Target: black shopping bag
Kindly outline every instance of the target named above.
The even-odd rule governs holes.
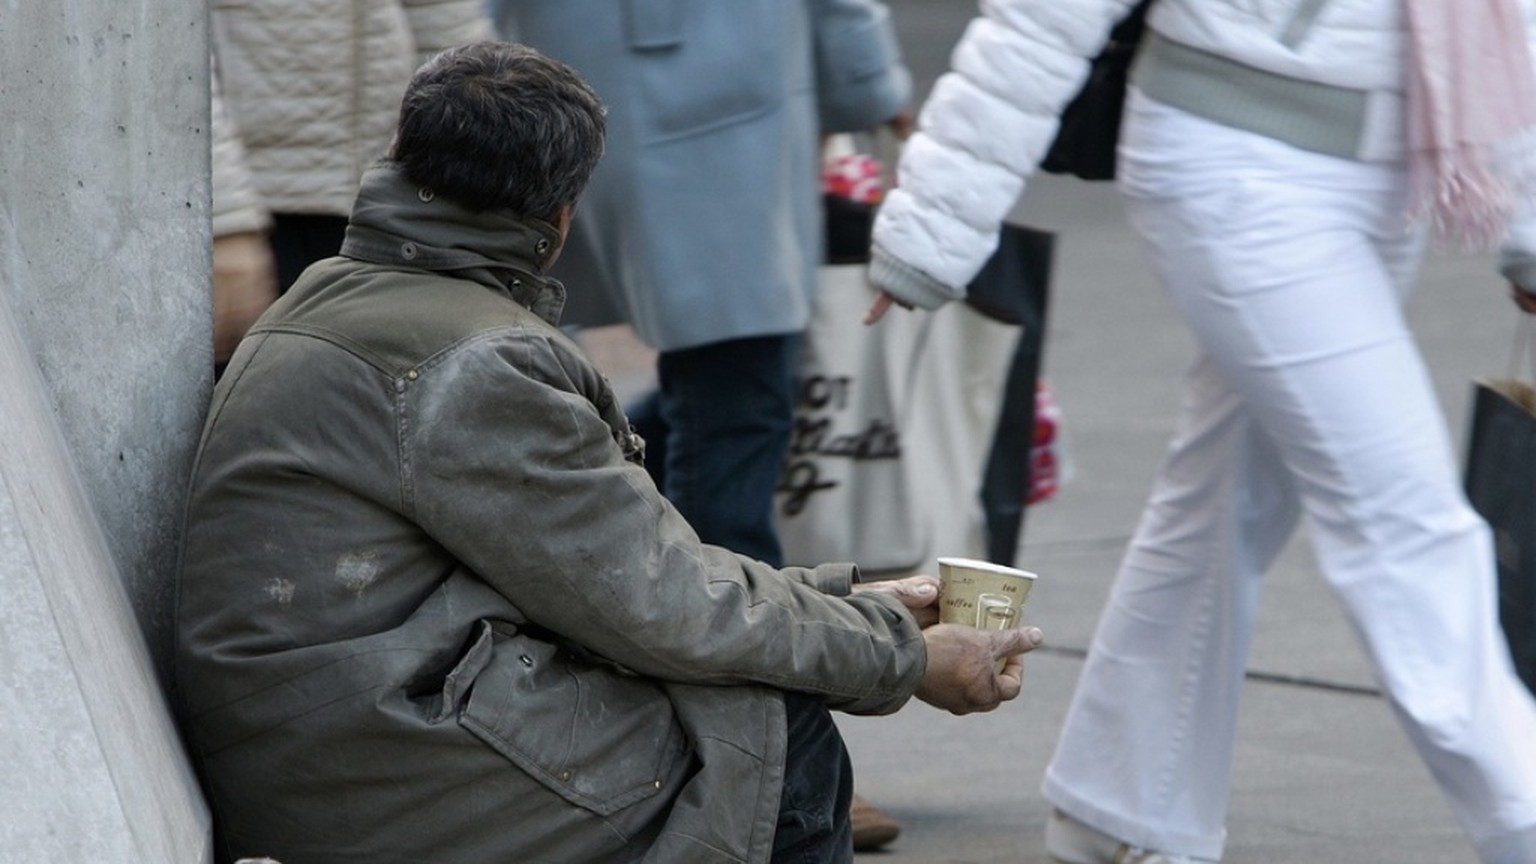
[[[1008,566],[1013,565],[1023,529],[1031,488],[1031,446],[1035,435],[1037,386],[1041,371],[1050,281],[1054,258],[1055,234],[1023,226],[1004,224],[996,251],[967,289],[966,303],[989,318],[1022,328],[1000,397],[1001,405],[979,490],[986,529],[986,560]]]
[[[1474,507],[1493,528],[1498,564],[1500,618],[1520,678],[1536,693],[1536,391],[1530,381],[1501,379],[1480,381],[1475,383],[1465,480],[1466,491]]]

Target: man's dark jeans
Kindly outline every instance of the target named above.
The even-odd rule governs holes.
[[[773,514],[773,495],[788,451],[793,420],[793,374],[801,340],[797,333],[726,341],[678,351],[663,352],[658,359],[660,390],[629,409],[630,420],[647,443],[646,465],[661,490],[705,542],[781,567],[783,557]]]
[[[850,814],[853,778],[850,760],[842,739],[830,713],[819,698],[793,692],[785,694],[788,747],[781,804],[771,864],[846,864],[853,860]]]

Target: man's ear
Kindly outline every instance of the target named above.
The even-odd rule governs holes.
[[[575,206],[573,202],[563,206],[556,215],[553,221],[553,225],[559,231],[562,246],[569,233],[573,219]]]
[[[560,255],[567,240],[574,216],[575,203],[570,203],[563,206],[554,217],[551,224],[556,228],[559,236],[559,242],[556,248],[547,258],[545,266],[552,267],[555,261]]]

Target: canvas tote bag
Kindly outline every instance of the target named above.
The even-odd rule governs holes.
[[[914,571],[928,555],[931,513],[921,500],[913,460],[920,458],[912,439],[915,385],[933,320],[927,315],[891,315],[874,327],[861,322],[874,297],[861,264],[823,266],[818,296],[804,343],[796,385],[796,406],[789,455],[776,492],[776,515],[786,563],[808,566],[827,561],[852,561],[869,573]]]

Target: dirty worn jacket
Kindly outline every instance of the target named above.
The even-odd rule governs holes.
[[[177,698],[213,808],[223,856],[271,856],[287,864],[510,862],[763,862],[770,854],[786,749],[782,690],[821,694],[831,708],[870,714],[896,710],[913,692],[926,664],[921,634],[911,616],[890,597],[848,593],[856,574],[848,564],[778,570],[703,543],[659,494],[636,459],[638,446],[607,382],[554,325],[564,288],[542,275],[560,239],[552,225],[493,213],[472,215],[382,166],[366,176],[341,256],[318,263],[249,332],[216,389],[194,472],[175,617]]]

